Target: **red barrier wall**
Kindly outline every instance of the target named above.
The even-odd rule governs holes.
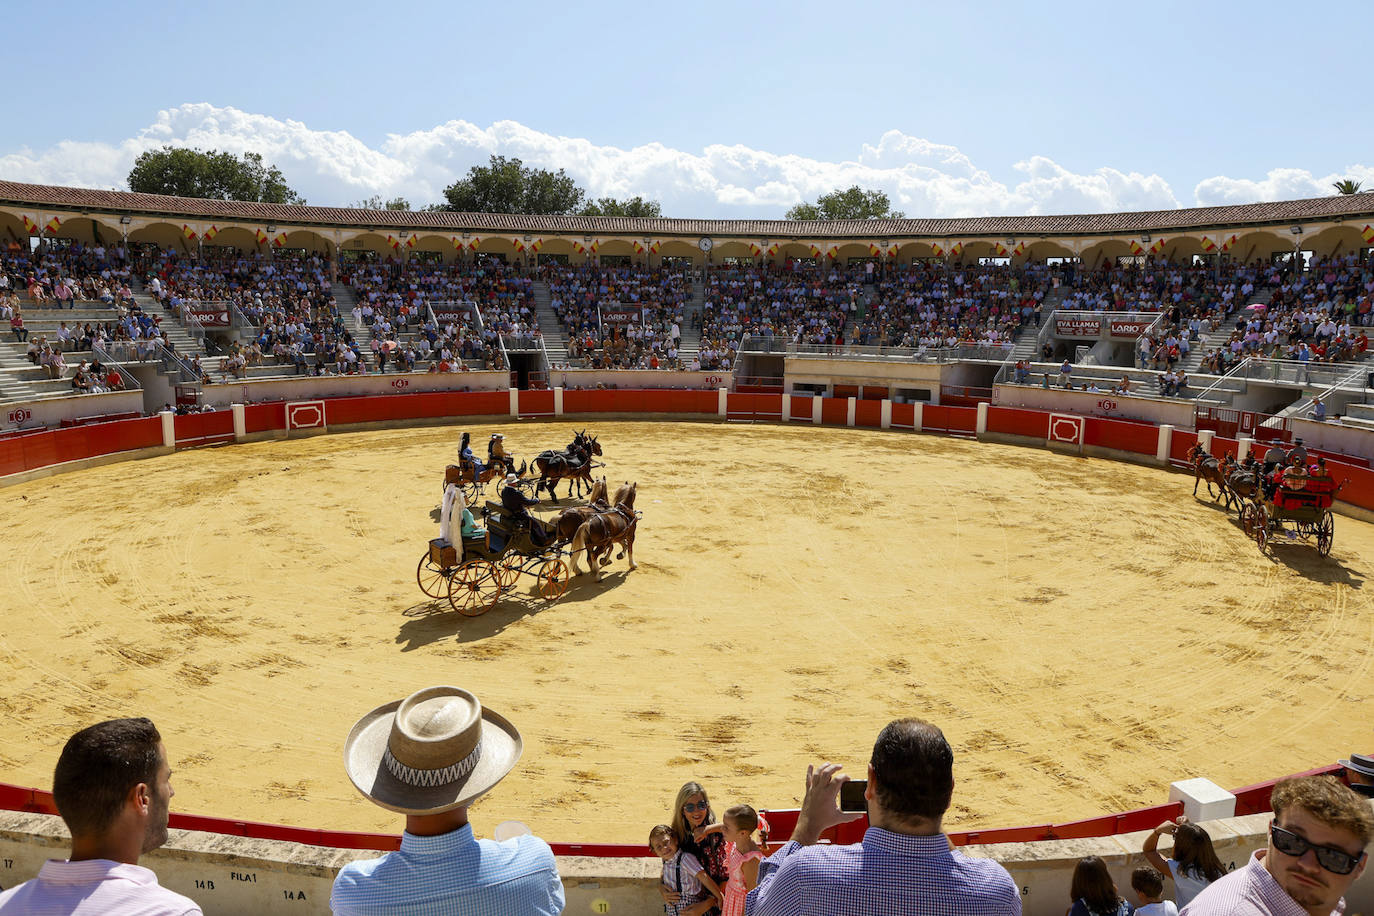
[[[1121,420],[1101,418],[1085,418],[1084,445],[1108,448],[1140,454],[1153,455],[1157,454],[1159,432],[1158,427],[1153,425]]]
[[[1007,408],[990,406],[988,410],[987,431],[991,433],[1020,436],[1045,440],[1048,434],[1048,414],[1044,412],[1017,408]]]
[[[895,427],[912,428],[914,421],[915,405],[908,403],[894,403],[892,406],[891,425]]]
[[[813,397],[801,395],[792,395],[790,399],[790,415],[789,419],[809,422],[813,420],[814,401]]]
[[[923,408],[923,430],[946,431],[954,433],[972,433],[976,430],[977,414],[977,407],[955,407],[927,405]]]
[[[162,442],[160,418],[141,418],[93,424],[5,437],[0,440],[0,476],[24,472],[64,462],[83,459],[128,450],[159,446]]]
[[[551,416],[554,412],[554,393],[550,388],[541,390],[528,390],[520,391],[518,397],[518,408],[520,416]]]
[[[729,393],[727,397],[727,418],[732,419],[765,420],[777,420],[781,418],[781,406],[782,396],[778,394],[745,394]]]
[[[881,401],[869,400],[856,400],[855,425],[860,427],[879,428],[881,424]]]
[[[232,410],[219,410],[214,412],[181,415],[174,418],[175,439],[177,447],[192,447],[230,440],[234,437]]]
[[[275,403],[246,405],[245,410],[245,432],[249,434],[285,429],[285,401]]]
[[[1213,436],[1210,453],[1219,460],[1224,457],[1228,456],[1234,460],[1238,455],[1238,440],[1218,436]]]
[[[846,399],[840,398],[822,398],[822,422],[827,424],[840,425],[846,425],[848,418],[848,403]]]
[[[1198,441],[1196,433],[1189,431],[1183,431],[1175,429],[1171,436],[1169,455],[1170,460],[1189,465],[1188,453]]]

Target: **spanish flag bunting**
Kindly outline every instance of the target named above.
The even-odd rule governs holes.
[[[643,254],[646,250],[644,246],[637,240],[632,243],[632,246],[635,254]]]
[[[1138,256],[1144,254],[1145,250],[1136,240],[1132,240],[1129,247],[1132,255]]]
[[[949,252],[952,256],[957,257],[961,255],[964,247],[962,242],[956,242],[951,247]]]
[[[872,256],[877,257],[881,257],[882,253],[882,249],[875,243],[870,243],[869,249]]]
[[[1151,253],[1156,254],[1162,252],[1165,246],[1165,242],[1163,239],[1159,239],[1149,249]]]
[[[1000,242],[995,244],[994,249],[996,256],[1008,256],[1009,250],[1005,245]]]
[[[198,237],[197,233],[187,224],[183,224],[183,233],[186,239],[191,240],[196,240]]]
[[[1217,246],[1208,236],[1203,236],[1201,240],[1201,247],[1204,252],[1211,252],[1215,250]]]
[[[58,217],[54,216],[46,223],[46,228],[48,232],[53,233],[57,232],[61,225],[61,221]]]
[[[464,244],[461,239],[456,236],[451,237],[451,241],[455,250],[462,250]]]
[[[780,247],[778,243],[773,243],[767,247],[767,255],[771,257],[777,254]]]
[[[655,239],[650,245],[648,250],[652,253],[658,253],[661,247],[661,242]]]
[[[417,237],[413,234],[407,238],[405,245],[408,248],[414,248],[416,244]]]
[[[29,216],[25,214],[22,218],[27,233],[31,235],[35,235],[39,233],[39,225]]]
[[[596,254],[598,250],[602,240],[596,239],[592,241],[592,242],[589,248],[590,253]]]
[[[811,253],[812,257],[819,258],[822,254],[822,249],[813,243],[809,246]]]
[[[204,240],[208,241],[212,240],[218,234],[218,230],[217,226],[212,224],[211,226],[206,229],[202,236]]]
[[[887,250],[887,256],[891,258],[896,258],[898,253],[899,246],[894,243],[889,246]]]
[[[524,252],[525,246],[523,240],[517,237],[512,240],[514,247],[517,252]]]
[[[1012,256],[1020,256],[1025,252],[1027,247],[1025,242],[1021,240],[1015,247],[1012,252]]]
[[[1369,243],[1374,243],[1374,227],[1367,225],[1362,229],[1362,238]]]
[[[1234,234],[1225,239],[1220,249],[1224,252],[1229,251],[1238,241],[1238,236]]]
[[[468,244],[468,248],[472,251],[476,251],[480,242],[480,238],[475,236],[470,239]]]
[[[838,251],[839,245],[832,245],[827,252],[827,257],[832,260],[836,259]]]
[[[934,257],[942,257],[945,253],[945,249],[938,243],[932,243],[932,252]]]
[[[538,252],[544,243],[544,240],[541,238],[537,238],[530,247],[530,251],[534,253]]]
[[[749,248],[752,255],[756,257],[761,255],[764,249],[759,244],[750,242]]]
[[[396,237],[389,234],[387,237],[387,244],[394,250],[399,250],[400,242]]]
[[[585,245],[580,241],[575,240],[571,243],[574,249],[578,254],[585,254],[587,250]]]
[[[269,237],[266,232],[261,229],[255,230],[255,236],[256,242],[260,245],[268,241]]]

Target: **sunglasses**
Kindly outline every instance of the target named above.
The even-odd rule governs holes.
[[[1350,874],[1366,854],[1353,855],[1333,847],[1316,845],[1299,835],[1277,826],[1276,822],[1271,821],[1270,835],[1275,848],[1283,854],[1298,858],[1304,855],[1310,849],[1314,852],[1318,863],[1327,871],[1340,875]]]
[[[693,803],[690,802],[683,804],[683,811],[705,811],[709,810],[709,804],[706,800],[701,802]]]

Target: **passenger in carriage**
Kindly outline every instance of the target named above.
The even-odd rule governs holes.
[[[505,467],[508,474],[515,474],[514,460],[506,454],[504,447],[504,434],[496,433],[489,439],[488,448],[488,464],[495,464],[499,463]]]
[[[470,447],[470,436],[469,432],[463,432],[458,450],[460,464],[469,464],[473,470],[475,479],[484,472],[486,465],[478,459]]]

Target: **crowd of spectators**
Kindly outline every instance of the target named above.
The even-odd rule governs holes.
[[[585,266],[545,265],[539,275],[549,286],[552,308],[566,334],[570,362],[592,368],[617,369],[657,369],[684,368],[678,353],[689,287],[686,270],[679,268],[632,266]]]
[[[102,244],[86,245],[79,242],[63,240],[59,243],[46,242],[33,249],[12,245],[0,254],[0,297],[22,292],[34,308],[74,308],[79,301],[99,301],[106,305],[132,304],[133,296],[130,286],[132,272],[130,251],[122,245],[107,247]]]

